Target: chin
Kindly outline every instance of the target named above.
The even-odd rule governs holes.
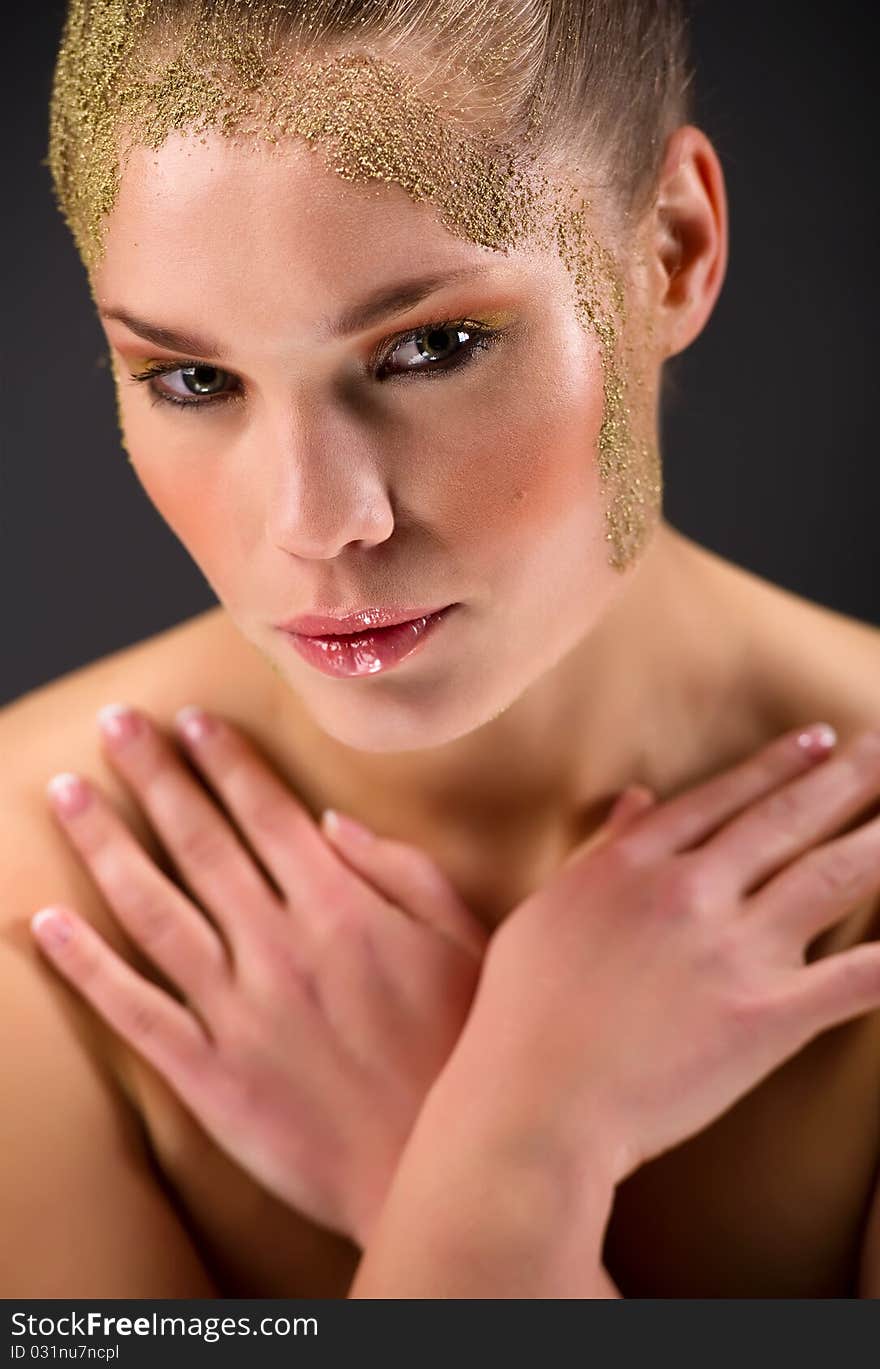
[[[432,700],[423,695],[417,700],[364,698],[361,704],[352,706],[350,699],[344,704],[299,694],[315,724],[341,744],[366,753],[383,754],[427,751],[450,743],[473,732],[498,714],[486,708],[464,707],[460,695],[457,699],[444,689],[445,705],[437,696]]]

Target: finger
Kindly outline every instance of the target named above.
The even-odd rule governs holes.
[[[633,785],[624,790],[615,803],[604,825],[604,830],[610,838],[618,836],[635,822],[638,817],[656,805],[656,796],[647,786]]]
[[[805,947],[820,932],[833,925],[862,901],[880,892],[880,819],[876,819],[850,834],[816,848],[778,874],[748,900],[744,916],[758,918],[762,933],[773,934],[784,957],[794,964],[802,964]]]
[[[716,885],[723,893],[744,893],[816,844],[833,835],[880,796],[880,728],[861,733],[846,749],[811,774],[804,775],[764,798],[718,833],[704,849],[713,866]]]
[[[380,837],[347,815],[328,809],[322,815],[321,830],[353,869],[369,881],[379,893],[404,912],[421,921],[481,958],[488,943],[488,933],[470,911],[449,879],[429,855],[415,846],[397,840]]]
[[[589,854],[593,854],[615,839],[619,839],[626,831],[634,826],[638,818],[656,805],[656,797],[651,789],[641,785],[632,785],[620,794],[604,822],[570,852],[561,865],[563,870],[578,864]]]
[[[91,925],[66,906],[59,905],[40,910],[32,917],[30,925],[38,945],[56,969],[110,1027],[173,1084],[185,1098],[192,1095],[195,1084],[204,1077],[211,1041],[198,1019],[166,993],[140,976],[104,942]]]
[[[699,843],[741,810],[788,780],[815,767],[817,762],[825,759],[836,744],[836,734],[828,724],[819,723],[785,734],[742,763],[704,783],[662,803],[626,837],[626,845],[636,858],[646,860],[684,850]]]
[[[282,891],[296,903],[298,894],[321,902],[338,869],[338,862],[321,836],[310,814],[250,742],[226,721],[192,705],[179,710],[175,720],[181,739],[193,761],[231,813],[254,850]]]
[[[64,772],[50,780],[47,792],[61,826],[101,890],[116,917],[137,944],[174,984],[190,998],[201,999],[214,981],[228,973],[228,958],[224,944],[208,920],[188,901],[183,893],[153,864],[127,826],[91,784],[75,774]]]
[[[870,943],[824,957],[807,966],[789,972],[782,990],[778,991],[774,1005],[774,1011],[802,1029],[804,1043],[820,1032],[868,1012],[880,1009],[880,945]]]
[[[255,919],[277,906],[277,897],[227,820],[196,778],[188,770],[170,742],[144,714],[119,703],[100,710],[98,717],[109,760],[135,793],[188,888],[233,939],[245,929],[252,930]]]

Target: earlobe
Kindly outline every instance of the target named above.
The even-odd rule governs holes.
[[[655,203],[654,255],[659,281],[655,315],[664,322],[665,357],[670,357],[685,349],[701,332],[718,298],[726,269],[728,244],[727,206],[723,174],[716,154],[707,136],[694,126],[686,125],[676,130],[669,140]]]

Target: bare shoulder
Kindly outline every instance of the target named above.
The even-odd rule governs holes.
[[[80,757],[85,755],[94,736],[94,713],[105,703],[123,700],[147,709],[159,721],[169,718],[192,694],[204,697],[207,687],[222,701],[224,690],[231,694],[257,656],[220,609],[213,609],[62,676],[21,696],[0,710],[0,737],[5,770],[20,781],[36,770],[44,756],[51,768],[61,768],[58,745],[72,746]]]
[[[801,704],[801,711],[816,713],[817,719],[824,710],[844,741],[859,731],[880,726],[880,627],[805,600],[797,600],[786,632],[780,632],[776,648],[779,671],[791,696]]]
[[[98,783],[143,840],[152,841],[147,824],[116,775],[103,759],[95,717],[102,705],[122,700],[146,708],[158,722],[168,723],[183,702],[205,701],[206,683],[230,678],[231,629],[215,610],[100,659],[24,695],[0,710],[0,754],[3,758],[3,783],[0,789],[0,878],[3,893],[0,921],[3,937],[23,949],[30,946],[30,933],[24,922],[44,902],[71,900],[94,920],[117,950],[124,947],[116,920],[103,912],[90,878],[86,877],[52,817],[45,791],[48,780],[59,771],[75,771]],[[226,669],[218,668],[221,655]]]
[[[712,591],[713,601],[739,628],[743,686],[757,703],[757,711],[782,729],[804,722],[823,719],[833,724],[843,740],[863,728],[880,725],[880,626],[811,600],[722,558],[693,542],[687,543],[690,556],[698,562]]]
[[[92,922],[113,948],[144,970],[144,965],[55,821],[46,794],[47,780],[60,771],[75,771],[97,784],[159,866],[168,862],[141,808],[103,756],[95,713],[105,704],[123,701],[145,709],[159,726],[171,727],[174,713],[185,703],[197,702],[239,717],[260,706],[259,685],[252,689],[249,681],[261,679],[252,652],[221,610],[212,610],[39,687],[0,710],[0,755],[4,759],[0,796],[0,943],[15,949],[19,965],[27,964],[39,978],[52,979],[32,942],[28,919],[39,907],[52,902],[68,902]],[[112,1069],[119,1060],[118,1042],[95,1016],[82,1011],[80,1029],[94,1054]]]
[[[209,1296],[215,1292],[183,1224],[154,1177],[138,1118],[115,1077],[109,1032],[42,959],[29,932],[29,916],[46,902],[69,902],[95,925],[115,949],[131,961],[132,949],[54,821],[45,794],[46,781],[59,770],[76,770],[97,781],[142,837],[145,824],[101,755],[93,714],[104,704],[122,699],[148,707],[157,718],[172,714],[211,674],[214,654],[223,647],[224,625],[206,615],[99,661],[20,698],[0,711],[0,753],[4,761],[0,792],[0,1050],[0,1156],[0,1222],[7,1237],[0,1255],[0,1292],[4,1296]]]
[[[774,598],[773,627],[770,650],[781,729],[812,721],[825,720],[833,725],[843,746],[864,731],[880,728],[880,627],[779,590]],[[880,891],[856,907],[816,939],[808,956],[812,959],[880,940]],[[880,1064],[880,1011],[865,1017],[861,1029],[873,1039],[876,1061]],[[880,812],[876,804],[870,817]]]

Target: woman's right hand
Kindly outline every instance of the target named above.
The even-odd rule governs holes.
[[[553,878],[509,915],[490,943],[469,1021],[443,1074],[485,1079],[495,1133],[522,1142],[524,1153],[573,1159],[575,1166],[597,1160],[616,1183],[654,1156],[701,1130],[819,1032],[880,1006],[880,945],[864,945],[805,965],[805,949],[814,938],[880,887],[880,817],[831,839],[880,798],[880,729],[866,732],[830,759],[835,734],[820,724],[785,736],[721,776],[639,814],[623,831],[574,852]]]

